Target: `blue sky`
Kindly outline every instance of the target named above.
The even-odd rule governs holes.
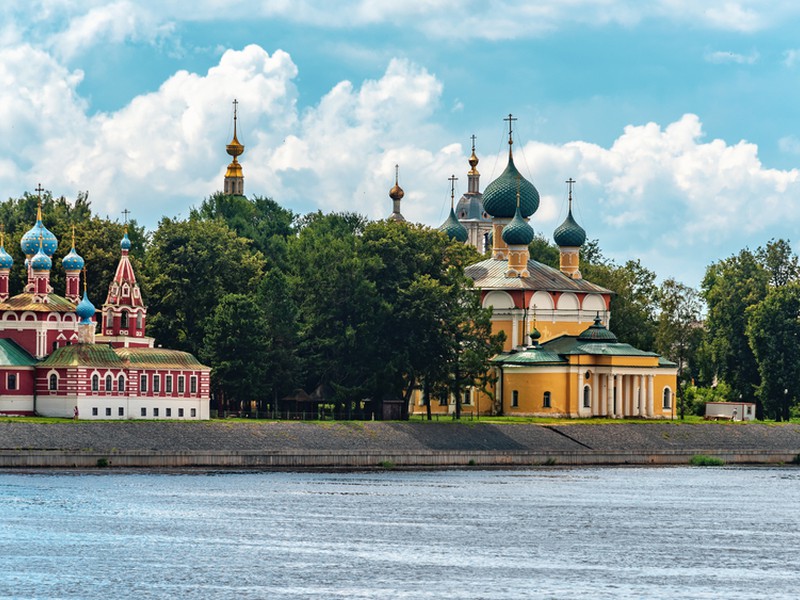
[[[663,0],[648,2],[618,0],[462,1],[379,2],[375,0],[224,2],[109,2],[46,0],[5,3],[0,10],[0,190],[10,198],[34,189],[39,182],[60,196],[88,190],[94,209],[115,219],[125,207],[151,229],[162,216],[187,216],[189,208],[221,187],[231,130],[231,100],[238,98],[246,193],[269,196],[293,210],[355,210],[377,219],[392,212],[388,191],[399,163],[405,217],[434,226],[444,221],[449,204],[449,175],[459,176],[457,192],[465,191],[470,134],[476,134],[482,189],[505,168],[504,116],[514,112],[516,163],[540,191],[543,203],[531,221],[536,231],[549,236],[565,215],[567,177],[575,178],[576,217],[615,261],[637,258],[663,278],[672,276],[696,286],[709,263],[780,236],[795,241],[800,219],[800,133],[796,114],[800,92],[800,6],[792,2]]]

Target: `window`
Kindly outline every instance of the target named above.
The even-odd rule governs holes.
[[[122,417],[123,415],[124,417],[124,407],[119,407],[118,410],[118,416]]]
[[[147,415],[147,411],[146,407],[142,407],[140,411],[140,415],[143,417],[146,417]]]
[[[551,406],[551,392],[547,391],[543,393],[543,407],[546,408],[550,408]]]
[[[160,391],[160,377],[158,374],[154,374],[153,377],[153,392],[155,393],[159,393]]]
[[[197,412],[195,408],[192,408],[191,411],[191,417],[196,417],[197,413]]]
[[[466,405],[470,405],[471,403],[471,394],[470,390],[465,390],[463,398],[463,404]]]
[[[112,377],[109,373],[105,378],[105,391],[107,392],[112,391],[113,387],[112,381],[113,381]]]
[[[142,329],[143,321],[142,313],[137,314],[136,327],[139,331],[140,330]]]
[[[447,406],[448,402],[448,398],[447,394],[441,394],[439,397],[439,405],[442,406]]]
[[[179,375],[181,376],[178,376],[178,393],[182,395],[185,391],[185,378],[183,375]]]
[[[52,343],[52,351],[53,351],[57,350],[59,345],[57,340]]]
[[[92,410],[92,414],[93,416],[97,416],[98,414],[98,409],[97,407],[93,407]]]
[[[667,388],[664,389],[663,396],[663,408],[667,409],[671,407],[671,389],[667,387]]]
[[[99,391],[99,377],[96,373],[92,376],[91,383],[91,387],[92,391]]]
[[[15,373],[9,373],[7,376],[7,389],[10,390],[16,390],[17,388],[17,374]]]
[[[118,376],[118,391],[122,394],[125,390],[125,380],[123,375]]]
[[[513,390],[512,393],[512,402],[511,406],[514,407],[518,407],[519,405],[519,394],[517,390]]]
[[[749,415],[747,416],[752,415],[752,406],[748,405],[746,408],[746,414]]]
[[[591,406],[591,396],[590,398],[591,392],[590,388],[588,385],[584,387],[583,392],[583,407],[586,408],[590,408]]]
[[[145,393],[147,392],[147,379],[148,379],[146,374],[142,374],[140,377],[140,392]]]
[[[184,410],[183,408],[179,408],[178,411],[178,416],[180,417],[184,417]]]
[[[128,327],[129,319],[129,315],[128,311],[122,311],[121,316],[121,321],[120,325],[121,329],[127,329]]]
[[[166,375],[165,378],[165,392],[168,394],[172,393],[172,375]]]
[[[48,387],[49,391],[56,391],[58,388],[58,376],[54,373],[49,376],[49,385]]]
[[[191,376],[190,379],[190,393],[192,394],[196,394],[197,392],[197,377],[195,376]]]
[[[109,407],[108,406],[105,410],[105,415],[107,416],[111,416],[111,408]]]
[[[171,417],[172,415],[172,413],[171,408],[167,408],[165,409],[166,413],[166,417]]]
[[[159,407],[158,409],[157,407],[153,409],[153,415],[154,417],[158,417],[159,415]]]

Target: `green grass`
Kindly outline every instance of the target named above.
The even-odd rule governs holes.
[[[689,464],[693,466],[722,466],[725,464],[723,460],[717,457],[710,456],[706,455],[695,455],[690,459]]]

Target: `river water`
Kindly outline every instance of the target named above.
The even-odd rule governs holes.
[[[380,599],[679,598],[684,599],[799,598],[800,594],[800,469],[792,468],[544,468],[536,470],[345,473],[35,473],[0,473],[0,599],[123,599]]]

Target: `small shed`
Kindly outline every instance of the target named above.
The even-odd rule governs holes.
[[[755,420],[756,405],[754,403],[738,402],[707,402],[705,405],[705,420],[712,420],[749,421]]]

